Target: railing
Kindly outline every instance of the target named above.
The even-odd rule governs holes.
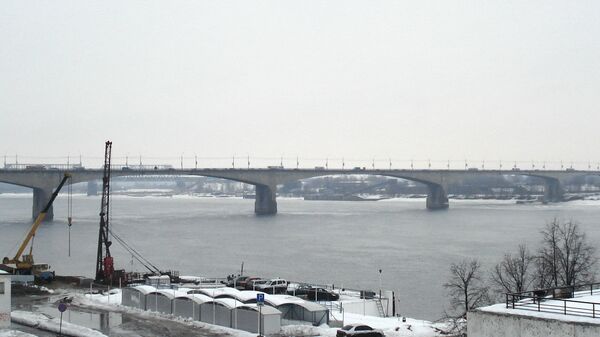
[[[560,287],[541,289],[530,291],[515,293],[506,293],[506,308],[552,313],[595,318],[599,318],[600,302],[581,301],[572,299],[573,298],[596,295],[600,294],[600,283],[591,283],[588,284]]]

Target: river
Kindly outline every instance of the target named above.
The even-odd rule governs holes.
[[[449,304],[443,285],[449,275],[449,265],[464,258],[478,257],[487,271],[506,251],[514,251],[520,242],[535,248],[544,224],[556,217],[578,222],[593,243],[600,241],[600,201],[579,201],[549,205],[518,205],[510,201],[467,201],[451,200],[450,209],[445,211],[426,211],[424,199],[397,199],[373,202],[313,201],[279,198],[278,203],[279,213],[275,216],[254,216],[252,200],[229,198],[206,198],[186,196],[164,197],[138,197],[112,196],[111,209],[113,230],[160,268],[179,270],[182,275],[196,275],[219,277],[238,272],[243,261],[246,274],[328,284],[358,289],[379,289],[380,276],[383,289],[394,289],[399,299],[399,312],[406,316],[432,320],[440,317]],[[34,254],[37,262],[49,262],[58,274],[92,276],[94,272],[98,229],[100,198],[75,195],[73,199],[73,225],[71,229],[71,257],[68,253],[67,198],[61,195],[55,203],[55,220],[40,227],[35,240]],[[13,254],[31,222],[31,194],[0,194],[0,255]],[[117,242],[112,246],[117,268],[144,270]]]

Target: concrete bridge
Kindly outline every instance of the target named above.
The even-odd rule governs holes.
[[[423,170],[401,169],[388,170],[370,169],[285,169],[281,168],[255,169],[186,169],[159,168],[155,169],[113,169],[112,177],[135,176],[169,175],[176,176],[202,176],[226,179],[250,184],[256,186],[255,213],[261,215],[277,213],[276,191],[278,185],[309,178],[333,175],[346,175],[350,174],[373,175],[405,179],[421,183],[428,187],[426,206],[429,210],[445,209],[449,207],[447,192],[449,184],[460,184],[465,178],[477,176],[519,175],[541,178],[544,182],[545,186],[544,200],[548,202],[557,202],[562,200],[563,196],[562,186],[565,181],[578,176],[600,175],[600,171],[558,170],[520,170],[516,169],[508,170],[441,170],[427,169]],[[28,187],[33,189],[33,206],[32,211],[34,218],[47,202],[53,190],[58,184],[64,174],[64,170],[56,169],[32,169],[16,170],[8,169],[0,170],[0,182]],[[71,184],[102,179],[102,169],[89,169],[77,168],[68,172],[72,174]],[[52,219],[53,213],[51,208],[47,218]]]

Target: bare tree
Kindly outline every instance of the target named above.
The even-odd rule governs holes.
[[[597,263],[597,259],[595,253],[595,248],[588,243],[585,234],[581,232],[577,224],[571,221],[562,224],[558,219],[554,219],[542,232],[542,241],[536,261],[538,278],[538,285],[542,287],[557,286],[569,286],[593,281],[595,274],[595,268]]]
[[[464,260],[457,264],[452,264],[450,268],[450,279],[444,285],[448,292],[453,309],[458,310],[461,317],[470,310],[478,307],[487,304],[488,300],[488,287],[484,284],[481,272],[481,266],[478,260],[474,259],[470,260]]]
[[[498,289],[498,293],[507,293],[522,292],[528,290],[535,278],[533,271],[533,263],[535,259],[525,245],[519,245],[517,254],[515,255],[508,253],[504,255],[503,260],[492,269],[491,276],[491,281]]]

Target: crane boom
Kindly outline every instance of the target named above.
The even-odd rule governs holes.
[[[65,173],[60,183],[56,189],[52,194],[48,202],[42,211],[39,213],[31,227],[24,240],[21,244],[15,255],[13,259],[6,257],[2,260],[4,264],[9,264],[13,263],[16,264],[18,269],[25,269],[30,268],[33,264],[33,259],[31,254],[25,259],[21,260],[22,255],[27,246],[35,235],[36,232],[40,225],[46,217],[47,213],[66,181],[71,177],[71,173]]]

